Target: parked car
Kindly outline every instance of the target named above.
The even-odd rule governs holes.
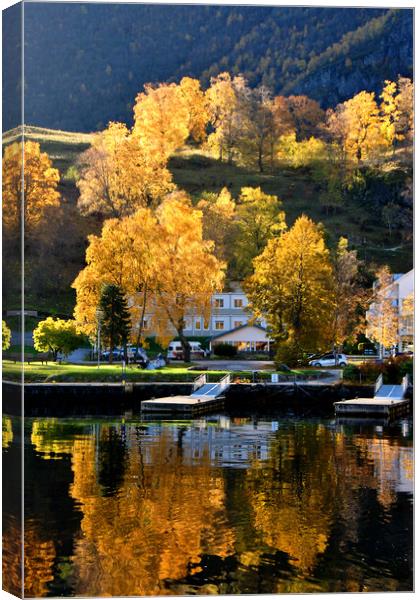
[[[184,360],[184,355],[182,346],[180,341],[171,341],[168,347],[167,356],[168,359],[177,360]],[[201,359],[205,357],[206,353],[202,347],[200,342],[190,341],[189,343],[191,351],[191,359]]]
[[[348,363],[346,355],[342,354],[336,354],[332,353],[326,353],[310,361],[309,360],[309,365],[315,367],[335,367],[333,366],[345,367]]]
[[[136,361],[148,361],[148,357],[146,352],[144,348],[143,347],[139,347],[137,348],[136,346],[128,345],[127,348],[127,356],[129,361],[133,361],[136,356]]]
[[[113,349],[112,352],[112,356],[114,360],[122,360],[124,356],[124,354],[122,350],[118,349]],[[110,354],[111,352],[108,350],[104,351],[103,351],[101,355],[101,359],[105,360],[109,360]]]

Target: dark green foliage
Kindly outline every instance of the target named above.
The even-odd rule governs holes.
[[[115,285],[108,284],[103,287],[98,308],[102,311],[101,318],[101,331],[102,339],[105,340],[107,346],[111,349],[121,345],[126,346],[129,336],[131,324],[126,298],[119,287]],[[110,353],[110,360],[112,360],[112,353]]]
[[[104,128],[109,120],[131,122],[133,101],[145,82],[178,80],[184,76],[198,77],[206,87],[211,77],[223,71],[244,75],[253,87],[262,83],[285,95],[302,93],[320,101],[324,107],[334,105],[364,89],[379,91],[385,79],[395,79],[399,74],[412,77],[412,11],[369,8],[336,8],[294,7],[94,4],[85,2],[79,4],[29,3],[25,10],[25,27],[26,119],[28,123],[63,129],[90,131]],[[18,124],[5,120],[3,128],[8,129]]]
[[[231,358],[237,355],[237,349],[236,347],[229,344],[224,343],[220,343],[213,346],[213,353],[217,356],[222,357]]]
[[[381,363],[369,361],[364,362],[359,365],[349,365],[344,368],[342,377],[346,380],[362,383],[374,383],[379,375],[383,375],[384,384],[400,384],[403,377],[407,374],[413,377],[413,360],[404,356],[398,356],[386,359]]]

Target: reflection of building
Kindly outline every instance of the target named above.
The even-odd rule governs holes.
[[[394,274],[392,284],[385,291],[384,296],[392,300],[392,305],[394,306],[398,321],[398,340],[397,349],[401,352],[409,350],[413,350],[414,332],[414,315],[413,311],[414,291],[414,268],[405,274]],[[378,305],[372,303],[367,314],[367,319],[369,322],[369,314],[379,310]]]

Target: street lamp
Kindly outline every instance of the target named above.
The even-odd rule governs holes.
[[[100,340],[101,332],[101,323],[104,316],[104,311],[98,308],[97,308],[96,312],[97,328],[97,366],[99,369],[100,363],[100,347],[101,338]]]

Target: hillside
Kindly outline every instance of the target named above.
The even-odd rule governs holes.
[[[331,243],[335,243],[341,235],[348,237],[352,249],[357,248],[359,257],[372,265],[389,264],[393,272],[404,272],[412,268],[412,245],[410,241],[402,241],[398,231],[393,230],[391,238],[375,212],[375,205],[368,194],[361,197],[347,197],[344,205],[336,212],[327,214],[320,205],[316,185],[307,169],[282,169],[274,174],[263,174],[237,166],[219,162],[200,151],[186,147],[172,158],[169,166],[176,184],[190,193],[194,201],[198,200],[203,191],[218,192],[225,186],[229,188],[235,198],[243,186],[260,187],[267,193],[274,194],[282,199],[288,226],[292,225],[297,216],[304,213],[324,225]],[[68,175],[68,169],[74,164],[77,157],[89,144],[89,135],[30,127],[25,127],[25,138],[40,142],[42,150],[49,152],[62,177],[60,189],[63,199],[62,221],[55,225],[56,230],[53,254],[39,258],[43,265],[42,271],[37,270],[33,286],[34,296],[29,289],[27,296],[28,307],[49,310],[52,296],[58,310],[71,313],[75,294],[70,288],[71,283],[83,265],[87,234],[99,231],[100,223],[92,217],[81,217],[76,206],[78,194],[73,177]],[[371,194],[374,200],[386,194],[393,195],[399,184],[398,180],[387,182],[387,187],[379,193],[374,188]],[[2,138],[6,144],[15,139],[16,132],[11,131]]]
[[[412,75],[412,11],[379,9],[217,6],[78,4],[35,3],[27,3],[25,10],[25,31],[26,121],[43,127],[87,132],[103,128],[111,119],[131,123],[133,99],[146,82],[179,80],[184,74],[200,78],[206,87],[211,76],[223,70],[245,74],[252,86],[263,83],[283,94],[306,93],[321,102],[324,107],[335,104],[363,89],[379,90],[384,79]],[[9,129],[17,125],[5,118],[4,127]]]

